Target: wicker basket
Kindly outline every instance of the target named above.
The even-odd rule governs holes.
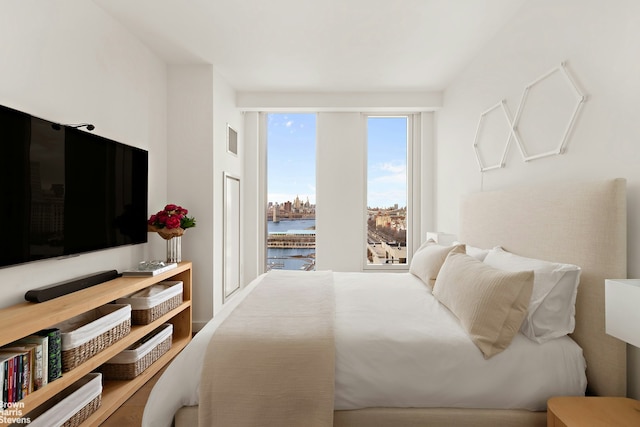
[[[137,376],[145,370],[171,348],[173,328],[172,324],[164,324],[141,340],[119,354],[100,367],[100,369],[105,379],[112,380],[131,380]]]
[[[101,406],[102,386],[102,377],[100,373],[92,373],[85,376],[44,404],[35,411],[28,414],[30,421],[29,425],[35,427],[63,426],[64,427],[76,427],[80,425]]]
[[[83,422],[101,406],[101,394],[93,399],[79,411],[75,413],[72,417],[63,424],[62,423],[62,427],[76,427],[80,426]]]
[[[62,360],[62,372],[68,372],[127,335],[131,329],[131,306],[124,304],[107,304],[60,323],[55,327],[61,330],[62,346],[61,356]]]
[[[140,325],[145,325],[151,323],[172,310],[178,307],[183,301],[183,281],[164,281],[124,298],[120,298],[116,302],[122,304],[127,304],[131,305],[132,311],[131,315],[133,324]]]

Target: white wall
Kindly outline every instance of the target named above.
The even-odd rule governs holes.
[[[366,177],[367,157],[366,140],[367,124],[366,115],[361,112],[322,112],[318,114],[316,159],[317,215],[317,270],[330,269],[336,271],[362,271],[365,265],[364,245],[366,236]],[[410,250],[415,250],[420,246],[426,231],[433,230],[433,165],[434,143],[433,112],[410,114],[412,123],[410,138],[415,141],[408,151],[408,165],[413,176],[412,221],[409,225],[411,242]]]
[[[628,179],[628,277],[640,277],[640,178],[638,138],[640,134],[640,121],[637,116],[640,87],[640,58],[637,54],[637,45],[640,35],[637,19],[640,14],[640,3],[635,0],[617,0],[609,3],[596,0],[529,0],[496,38],[480,51],[476,59],[466,67],[445,92],[444,107],[438,114],[437,147],[437,223],[439,229],[456,233],[458,224],[458,202],[461,195],[470,192],[538,182],[577,181],[622,177]],[[567,67],[588,97],[567,147],[565,154],[524,163],[514,145],[509,153],[505,168],[484,173],[479,172],[472,146],[480,114],[503,98],[514,114],[525,85],[566,60]],[[640,398],[640,349],[629,348],[629,395]],[[542,128],[537,136],[551,140],[559,138]]]
[[[264,245],[266,234],[266,226],[264,194],[266,190],[266,180],[262,173],[266,164],[266,145],[259,143],[262,139],[259,133],[267,131],[260,124],[264,119],[264,115],[256,112],[244,112],[243,147],[244,161],[242,210],[244,229],[244,235],[242,251],[243,255],[243,286],[245,285],[264,271],[266,252]]]
[[[239,133],[240,154],[236,157],[226,152],[226,124],[230,123],[237,131],[243,129],[243,116],[235,107],[235,92],[215,71],[210,64],[168,66],[93,2],[79,0],[35,1],[4,1],[0,6],[0,38],[9,42],[0,44],[0,104],[24,111],[46,119],[63,123],[91,122],[97,127],[93,133],[149,150],[149,214],[154,213],[169,203],[182,204],[197,218],[197,227],[187,231],[183,239],[183,258],[194,261],[193,282],[194,309],[193,316],[196,329],[210,319],[222,303],[222,172],[227,171],[237,176],[242,176],[242,132]],[[123,270],[144,259],[162,259],[165,255],[164,239],[150,233],[149,243],[87,254],[63,260],[45,261],[0,270],[0,280],[3,284],[0,306],[7,306],[22,301],[27,290],[86,274],[109,269]]]
[[[414,174],[414,184],[414,188],[419,188],[420,192],[414,196],[414,203],[420,206],[420,216],[415,222],[420,225],[418,237],[414,243],[414,251],[418,248],[424,237],[426,241],[426,232],[431,231],[437,231],[435,216],[436,211],[435,202],[435,194],[436,182],[435,178],[436,172],[436,113],[422,113],[420,123],[420,134],[421,141],[418,153],[414,153],[415,157],[419,155],[420,170],[420,174]],[[418,178],[418,183],[415,182]]]
[[[221,76],[214,72],[213,81],[214,85],[213,89],[214,113],[213,119],[214,131],[213,195],[214,247],[214,314],[218,312],[223,303],[223,266],[224,256],[223,233],[224,229],[223,216],[223,203],[224,173],[240,178],[241,192],[245,191],[245,186],[243,174],[243,167],[245,151],[244,142],[244,118],[242,114],[235,106],[235,92]],[[234,155],[227,151],[226,137],[227,133],[227,124],[238,132],[238,156]],[[245,236],[243,223],[241,225],[241,250],[243,241],[251,236]],[[240,282],[241,286],[244,280],[243,269],[244,260],[240,259],[241,269]],[[241,216],[244,208],[241,200]]]
[[[210,64],[196,65],[170,65],[168,71],[168,110],[170,119],[168,126],[167,203],[176,203],[186,207],[196,219],[196,227],[187,230],[183,238],[182,258],[193,261],[193,317],[194,329],[198,330],[222,307],[223,253],[223,171],[242,178],[244,149],[243,144],[243,116],[235,107],[235,92],[215,71]],[[226,146],[227,124],[231,125],[238,133],[239,152],[237,156],[230,154]]]
[[[442,92],[281,92],[237,92],[237,106],[245,111],[255,111],[338,112],[387,112],[430,111],[442,106]]]
[[[53,121],[64,123],[92,122],[96,127],[93,133],[144,149],[149,150],[149,206],[159,206],[166,198],[166,120],[166,66],[150,51],[93,3],[82,0],[60,0],[56,1],[18,0],[0,3],[0,100],[1,104]],[[24,293],[28,290],[86,274],[109,269],[121,270],[150,257],[149,243],[96,252],[69,259],[43,261],[0,270],[0,306],[4,307],[24,300]]]
[[[208,319],[213,316],[214,236],[213,232],[214,224],[212,212],[214,211],[213,188],[213,165],[214,157],[213,142],[214,138],[213,69],[211,65],[173,65],[168,67],[167,89],[168,93],[168,116],[172,118],[167,124],[168,134],[167,166],[165,172],[167,179],[167,198],[157,206],[150,205],[152,212],[160,210],[166,203],[175,203],[188,209],[190,214],[196,218],[196,227],[187,230],[182,238],[182,257],[193,262],[192,283],[193,321]],[[156,258],[162,259],[164,255],[162,246]],[[164,241],[158,236],[151,237],[164,245]]]
[[[365,170],[366,122],[361,113],[318,113],[317,120],[316,162],[316,266],[317,270],[358,271],[362,269],[364,257],[365,221]]]

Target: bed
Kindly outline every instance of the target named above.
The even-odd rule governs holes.
[[[374,355],[385,354],[377,348],[352,344],[359,340],[369,345],[384,343],[366,323],[376,317],[364,312],[360,322],[353,322],[351,301],[357,300],[362,308],[386,311],[397,320],[384,322],[410,331],[412,323],[429,323],[429,318],[412,317],[411,307],[434,303],[431,289],[425,293],[425,285],[411,273],[332,273],[336,301],[334,426],[465,426],[546,426],[545,401],[553,395],[588,393],[597,395],[622,396],[626,394],[626,344],[604,334],[604,278],[626,278],[626,182],[622,178],[597,182],[542,185],[472,194],[461,200],[459,238],[468,248],[492,249],[499,246],[510,254],[581,267],[571,337],[555,337],[538,345],[518,331],[505,348],[487,357],[476,357],[474,361],[490,370],[477,377],[478,368],[471,363],[466,372],[444,367],[414,376],[434,375],[422,380],[426,387],[416,386],[407,373],[429,348],[401,347],[413,345],[412,332],[405,335],[392,331],[385,336],[394,341],[388,348],[401,348],[394,357],[412,356],[401,362],[402,370],[392,369],[374,376],[375,370],[363,368]],[[245,299],[252,298],[266,276],[261,276],[251,283],[196,335],[187,348],[177,356],[153,388],[144,412],[143,426],[169,426],[174,418],[177,427],[197,425],[200,381],[205,351],[211,338]],[[451,330],[461,346],[475,347],[456,326],[457,316],[438,317],[440,330]],[[482,393],[472,393],[471,400],[450,399],[449,388],[465,383],[465,378],[473,378],[472,384],[461,388],[481,387]],[[525,360],[525,354],[540,350],[562,354],[566,357],[556,369],[538,356]],[[506,387],[503,377],[517,375],[521,370],[539,374]],[[387,284],[391,277],[396,285],[393,291],[406,296],[396,301]],[[520,366],[505,365],[506,356],[522,360]],[[449,360],[447,353],[436,353],[440,360]],[[568,377],[560,378],[562,371],[575,371]],[[356,326],[343,327],[342,317]],[[369,396],[361,391],[378,390]],[[379,302],[392,300],[393,304]]]

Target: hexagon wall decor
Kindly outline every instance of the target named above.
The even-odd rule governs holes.
[[[586,97],[579,89],[569,74],[563,62],[561,64],[530,83],[524,90],[513,123],[513,134],[525,162],[541,158],[564,153],[568,138],[574,125],[582,104],[586,101]],[[553,87],[552,85],[566,86],[552,93],[558,99],[540,99],[536,100],[539,110],[549,110],[549,114],[553,113],[552,119],[561,123],[566,117],[567,123],[558,139],[557,146],[551,150],[535,153],[530,153],[525,146],[527,141],[532,142],[519,129],[526,104],[535,101],[530,101],[532,92],[548,90]],[[542,121],[534,124],[539,127],[553,128],[550,123],[545,123],[543,119],[537,118]],[[559,97],[564,94],[560,92],[565,92],[568,99],[563,101]],[[563,111],[551,111],[555,107]]]
[[[512,120],[506,106],[506,102],[503,100],[481,113],[476,132],[473,145],[477,161],[481,172],[502,168],[504,167],[509,146],[512,137],[518,137],[513,133]],[[500,158],[493,158],[489,165],[486,158],[488,155],[482,156],[481,149],[484,141],[486,141],[487,135],[485,135],[488,124],[492,124],[495,131],[506,134],[499,136],[504,138],[504,146]],[[488,137],[495,140],[490,134]],[[489,142],[484,142],[485,147]],[[502,114],[496,113],[501,110]],[[497,128],[503,127],[502,130]]]

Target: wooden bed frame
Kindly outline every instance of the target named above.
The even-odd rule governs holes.
[[[615,396],[626,396],[626,344],[605,334],[604,299],[604,280],[608,278],[625,278],[627,273],[626,236],[626,182],[623,178],[604,181],[583,183],[538,185],[529,187],[477,193],[464,197],[461,203],[459,238],[463,243],[482,248],[490,248],[498,245],[509,251],[524,256],[579,265],[582,270],[576,305],[576,326],[572,338],[583,348],[587,366],[588,394]],[[546,412],[533,412],[525,410],[504,410],[435,408],[369,408],[350,411],[335,411],[334,426],[340,427],[425,426],[546,426]],[[192,425],[197,414],[197,407],[186,407],[176,413],[176,426]]]

